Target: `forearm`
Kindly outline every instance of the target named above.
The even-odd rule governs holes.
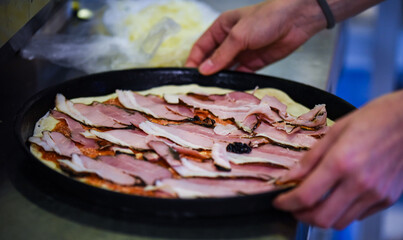
[[[310,32],[315,33],[325,28],[327,24],[325,17],[317,1],[318,0],[297,0],[300,4],[298,10],[296,10],[300,13],[296,15],[301,17],[296,22],[301,25],[306,24],[305,28]],[[332,12],[336,22],[340,22],[361,12],[383,1],[384,0],[326,0]]]
[[[353,0],[355,1],[349,0],[327,0],[328,3],[332,11],[337,22],[338,22],[342,21],[359,13],[379,3],[384,0]]]

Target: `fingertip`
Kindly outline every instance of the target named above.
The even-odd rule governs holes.
[[[184,66],[186,67],[193,68],[197,67],[197,65],[193,62],[190,61],[186,62]]]
[[[273,206],[279,209],[282,209],[283,206],[282,205],[283,200],[284,196],[284,194],[281,194],[275,198],[272,203],[273,203]]]
[[[204,75],[210,75],[216,72],[215,67],[211,59],[208,59],[202,63],[199,68],[199,72]]]
[[[278,179],[277,182],[280,184],[286,184],[292,182],[298,183],[301,179],[302,178],[306,175],[306,171],[305,170],[300,164],[296,164],[285,174]]]

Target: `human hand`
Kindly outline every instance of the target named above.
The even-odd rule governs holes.
[[[229,68],[235,65],[237,66],[235,70],[249,72],[255,71],[290,54],[317,32],[326,27],[326,22],[316,0],[294,0],[290,1],[278,0],[271,0],[254,5],[230,11],[223,13],[199,39],[194,45],[186,62],[186,67],[200,67],[199,71],[203,74],[209,75],[225,68]]]
[[[274,202],[275,206],[286,211],[290,211],[301,221],[321,227],[326,228],[332,227],[338,229],[343,229],[355,219],[361,219],[394,203],[403,192],[403,90],[382,97],[374,101],[336,122],[325,137],[316,144],[303,158],[299,167],[291,170],[281,181],[285,182],[298,179],[303,179],[299,186],[292,190],[277,197]]]

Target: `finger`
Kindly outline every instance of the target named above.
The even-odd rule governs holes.
[[[344,142],[340,141],[340,138],[334,137],[330,137],[333,139],[338,139],[335,141],[331,141],[331,145],[330,150],[325,149],[327,151],[325,156],[315,156],[323,160],[315,160],[315,168],[310,172],[311,166],[307,167],[303,165],[301,170],[297,169],[296,171],[300,171],[305,173],[311,172],[296,188],[277,197],[274,202],[275,206],[281,209],[291,211],[295,211],[307,209],[318,203],[322,198],[324,196],[330,192],[341,179],[348,169],[345,169],[345,165],[341,167],[339,162],[344,160],[343,152],[339,150],[344,148]],[[306,160],[305,156],[303,160]],[[320,162],[317,165],[316,162]]]
[[[319,161],[328,150],[332,147],[339,137],[342,131],[344,130],[346,121],[343,119],[342,121],[337,123],[333,126],[331,128],[328,133],[309,150],[303,157],[300,162],[296,167],[292,169],[284,176],[279,179],[279,182],[284,182],[284,183],[288,182],[292,180],[297,180],[301,179],[305,176],[315,168],[319,162]]]
[[[282,39],[278,39],[279,42],[257,49],[244,51],[240,53],[237,57],[237,61],[241,63],[242,68],[250,69],[251,70],[256,71],[262,68],[283,58],[288,55],[296,49],[294,48],[290,48],[284,49],[284,47],[278,46],[282,44],[281,43]]]
[[[320,164],[303,182],[294,189],[290,191],[280,195],[276,198],[274,202],[275,206],[281,209],[288,211],[298,211],[310,208],[319,202],[338,182],[337,182],[340,176],[331,172],[333,171],[325,164]]]
[[[266,48],[255,50],[250,50],[244,51],[241,53],[236,57],[236,61],[240,63],[238,67],[234,70],[238,71],[249,72],[254,72],[262,68],[267,65],[267,64],[264,59],[267,51],[271,48],[267,47]]]
[[[338,229],[339,230],[343,229],[346,227],[355,220],[359,218],[364,212],[369,209],[373,209],[375,206],[379,206],[371,197],[367,195],[363,195],[355,202],[352,205],[338,221],[334,224],[334,228]],[[378,207],[373,210],[378,210]],[[383,206],[383,202],[381,205]]]
[[[209,58],[201,64],[199,70],[202,74],[209,75],[217,72],[227,67],[236,57],[241,51],[245,49],[243,42],[244,42],[243,37],[242,30],[235,25],[231,31],[222,43],[214,52],[210,58]]]
[[[186,67],[196,67],[200,65],[214,50],[220,43],[222,40],[220,41],[221,38],[225,38],[225,36],[223,37],[221,33],[216,36],[214,34],[215,30],[208,30],[207,32],[202,35],[199,39],[193,46],[191,50],[187,60],[185,64]]]
[[[228,11],[219,16],[213,23],[202,35],[195,43],[192,48],[189,55],[187,60],[185,66],[190,67],[196,67],[200,65],[211,53],[213,53],[217,46],[223,42],[233,25],[235,25],[239,16],[236,11]]]
[[[390,206],[390,203],[386,201],[383,201],[383,202],[376,204],[372,206],[365,211],[360,214],[362,215],[357,216],[357,219],[361,220],[370,216],[380,211],[381,210],[386,208]]]
[[[379,197],[380,196],[382,200],[380,201],[375,205],[368,209],[359,216],[358,219],[361,220],[377,212],[390,206],[396,202],[401,196],[403,192],[403,182],[402,180],[403,164],[399,164],[401,165],[399,166],[394,165],[395,172],[389,175],[393,179],[392,181],[388,181],[385,185],[381,186],[381,188],[384,193],[385,194],[377,194],[379,196],[375,196],[375,197]]]
[[[256,71],[256,70],[247,66],[243,65],[239,65],[235,70],[235,71],[246,72],[251,73]]]
[[[313,208],[295,213],[295,217],[304,222],[308,223],[324,228],[328,228],[334,225],[347,211],[352,204],[359,198],[359,194],[356,190],[354,186],[348,183],[348,181],[344,180],[339,184],[335,187],[334,191]]]
[[[367,209],[358,216],[358,219],[361,220],[377,212],[390,206],[399,199],[403,191],[403,181],[401,181],[399,176],[401,173],[401,168],[396,168],[396,172],[394,173],[395,177],[394,176],[394,181],[390,182],[385,186],[382,186],[382,190],[387,193],[383,197],[381,194],[382,200],[380,201],[375,205]]]

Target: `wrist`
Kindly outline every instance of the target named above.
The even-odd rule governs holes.
[[[318,32],[326,28],[327,22],[324,14],[321,8],[316,0],[296,0],[298,4],[296,4],[296,16],[298,16],[295,22],[297,27],[303,28],[309,35],[313,35]]]

